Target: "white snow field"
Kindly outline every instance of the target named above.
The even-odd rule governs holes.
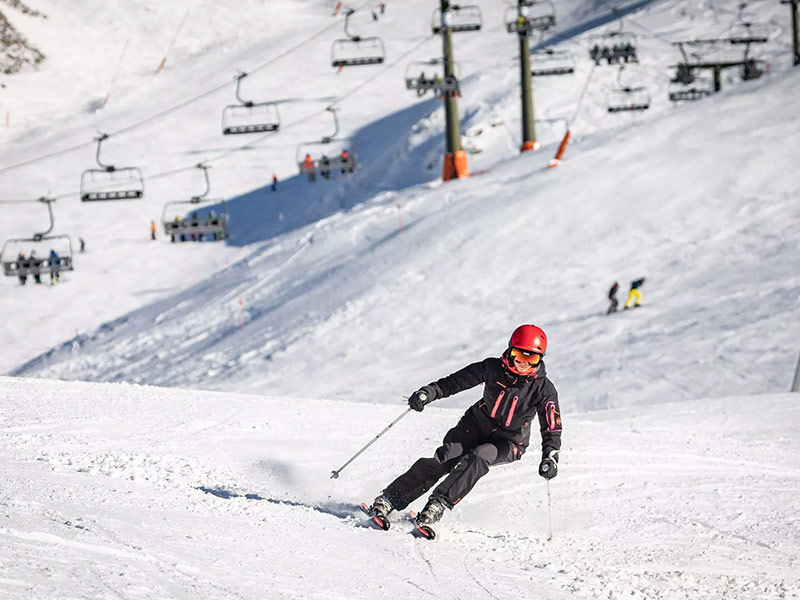
[[[572,50],[577,62],[575,75],[534,79],[539,151],[520,155],[518,45],[502,24],[506,1],[478,0],[485,25],[480,33],[453,36],[462,75],[459,107],[472,178],[441,184],[444,125],[442,102],[404,90],[406,66],[441,54],[441,41],[429,33],[435,0],[390,1],[376,22],[377,2],[355,4],[354,31],[382,37],[386,63],[337,71],[330,66],[330,45],[344,34],[332,0],[197,0],[185,3],[111,0],[25,0],[46,19],[0,4],[4,16],[48,57],[39,68],[0,78],[0,243],[48,229],[48,209],[35,198],[53,195],[54,233],[70,235],[76,268],[55,285],[0,281],[0,550],[0,598],[341,598],[800,599],[800,408],[790,390],[800,347],[799,69],[791,67],[789,9],[777,1],[659,0],[624,3],[623,31],[637,33],[639,64],[593,67],[587,52],[595,36],[621,27],[608,1],[558,1],[558,27],[533,45]],[[565,426],[560,476],[551,483],[553,540],[549,541],[546,485],[537,475],[538,439],[520,463],[492,470],[440,525],[436,541],[415,539],[401,515],[386,534],[368,527],[357,510],[420,455],[429,455],[479,391],[466,392],[406,417],[332,481],[330,474],[405,410],[403,397],[421,385],[504,349],[513,328],[532,321],[548,332],[547,372],[559,390]],[[748,83],[726,70],[722,92],[696,103],[673,106],[667,98],[671,69],[682,57],[671,41],[724,37],[742,21],[764,24],[770,40],[749,50],[770,65],[768,75]],[[161,228],[151,242],[149,222],[192,211],[165,205],[203,192],[199,162],[210,166],[212,209],[231,212],[230,236],[225,242],[171,243]],[[119,166],[140,166],[146,180],[141,201],[80,202],[80,173],[96,165],[93,138],[107,132],[102,158]],[[336,105],[340,128],[361,165],[354,175],[309,183],[297,174],[296,151],[334,130],[327,106]],[[233,78],[239,70],[250,73],[242,82],[243,97],[278,102],[282,127],[278,133],[223,137],[221,111],[235,100]],[[644,85],[652,97],[648,112],[608,114],[605,94],[618,85]],[[606,317],[606,291],[616,279],[623,302],[631,280],[645,275],[643,307]],[[574,136],[561,167],[547,169],[568,121]],[[47,254],[48,241],[20,245]],[[718,45],[734,58],[744,49]],[[155,73],[168,47],[166,69]]]
[[[413,538],[410,525],[400,517],[387,533],[371,528],[358,513],[357,502],[370,499],[424,448],[433,448],[462,411],[433,406],[409,415],[332,481],[329,477],[362,442],[402,412],[402,405],[375,405],[136,386],[3,378],[4,422],[0,434],[0,541],[0,598],[388,598],[635,598],[763,599],[798,598],[800,445],[795,433],[800,410],[793,394],[749,395],[570,415],[566,420],[561,475],[551,483],[553,540],[549,542],[546,485],[535,473],[536,457],[492,470],[440,524],[436,541]]]

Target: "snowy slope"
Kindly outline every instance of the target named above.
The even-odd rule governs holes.
[[[455,41],[462,72],[462,127],[474,178],[440,184],[443,127],[441,105],[402,89],[405,64],[439,54],[439,40],[427,39],[431,0],[391,1],[381,21],[361,23],[387,43],[387,66],[337,73],[326,63],[342,23],[327,0],[258,0],[179,3],[27,0],[49,19],[32,19],[2,6],[15,26],[49,55],[41,69],[4,79],[0,108],[11,109],[10,126],[0,131],[0,239],[47,229],[44,206],[3,201],[57,194],[54,232],[87,239],[88,253],[76,256],[76,270],[53,287],[0,281],[0,369],[18,377],[0,377],[0,598],[479,598],[772,600],[800,598],[798,408],[788,390],[797,358],[800,282],[796,159],[800,73],[789,68],[787,8],[775,2],[750,2],[746,10],[770,25],[771,42],[757,52],[773,66],[769,78],[744,84],[726,75],[723,94],[692,106],[672,107],[666,99],[668,67],[679,59],[669,40],[724,35],[737,17],[738,1],[702,0],[637,2],[624,27],[639,34],[641,65],[624,73],[650,89],[654,106],[643,115],[608,115],[603,102],[617,70],[591,67],[586,57],[590,35],[618,26],[606,2],[559,1],[558,39],[581,59],[575,77],[535,82],[537,130],[545,148],[519,157],[517,45],[500,22],[505,2],[481,0],[486,30]],[[548,370],[559,391],[566,426],[560,476],[551,483],[554,541],[547,543],[548,505],[534,446],[522,462],[493,470],[442,523],[437,541],[414,540],[401,518],[387,534],[366,528],[356,510],[421,454],[429,454],[478,391],[464,393],[408,416],[333,481],[328,476],[405,409],[402,395],[471,361],[500,353],[515,325],[533,320],[549,332]],[[226,244],[173,244],[148,237],[166,202],[201,192],[200,160],[211,164],[211,197],[228,200],[233,232]],[[333,101],[364,166],[353,178],[311,185],[295,175],[296,147],[333,129],[324,108]],[[103,155],[118,164],[139,164],[149,178],[141,202],[85,205],[75,195],[81,170],[94,165],[93,135],[112,132]],[[252,71],[245,94],[279,100],[284,129],[276,136],[256,137],[248,149],[220,135],[220,113],[234,99],[231,81],[237,69]],[[643,308],[605,318],[607,288],[646,275]],[[545,169],[572,114],[575,137],[559,170]],[[191,8],[163,73],[153,73],[187,7]],[[125,41],[130,40],[107,107],[97,113]],[[215,88],[219,89],[162,117],[140,122]],[[25,166],[14,165],[75,145],[82,147]],[[281,178],[277,193],[267,187],[273,171]]]
[[[300,5],[315,20],[303,29],[292,11],[269,23],[286,35],[231,58],[210,49],[168,70],[100,119],[117,129],[206,87],[208,78],[227,79],[235,66],[262,65],[313,27],[336,26],[256,75],[261,83],[276,82],[287,101],[281,113],[292,127],[211,165],[212,197],[229,197],[233,232],[228,244],[176,245],[148,240],[149,219],[158,219],[165,201],[200,192],[202,181],[193,169],[149,182],[145,201],[86,206],[67,196],[55,204],[57,231],[86,237],[89,248],[66,285],[44,290],[6,280],[0,308],[16,320],[4,323],[3,365],[13,373],[254,391],[268,385],[294,395],[308,345],[329,348],[323,377],[304,382],[304,393],[328,397],[381,397],[407,390],[409,371],[425,380],[497,349],[519,320],[536,320],[549,330],[562,381],[580,408],[639,402],[644,388],[691,396],[787,390],[795,358],[791,324],[797,324],[796,184],[789,174],[796,122],[789,99],[797,94],[797,76],[779,71],[787,34],[777,18],[779,7],[753,6],[774,24],[774,40],[763,53],[775,57],[776,73],[767,81],[730,85],[722,95],[695,106],[672,108],[665,98],[665,73],[676,51],[642,27],[677,39],[721,33],[736,16],[735,4],[712,11],[705,3],[656,2],[636,13],[627,28],[640,30],[642,71],[651,64],[654,108],[644,116],[608,115],[602,104],[604,86],[614,84],[615,69],[596,69],[577,119],[569,163],[556,173],[542,170],[563,130],[563,123],[540,123],[541,138],[551,144],[539,154],[517,158],[515,41],[503,31],[500,4],[485,3],[486,32],[455,40],[465,75],[461,105],[465,128],[485,150],[470,157],[477,178],[439,188],[435,182],[441,159],[441,108],[399,92],[406,61],[439,52],[436,39],[425,41],[426,3],[391,5],[383,21],[370,25],[385,36],[390,57],[415,49],[385,71],[351,69],[337,75],[326,63],[330,41],[341,34],[324,3]],[[182,168],[234,144],[218,135],[220,105],[231,101],[231,86],[168,119],[134,130],[118,139],[152,170]],[[291,172],[296,144],[332,130],[324,105],[366,83],[339,103],[343,132],[355,134],[365,167],[354,179],[313,186],[296,177],[281,182],[278,194],[261,187],[274,168],[283,179]],[[537,111],[543,120],[572,114],[591,66],[583,59],[575,77],[537,83]],[[653,311],[612,322],[602,319],[604,291],[615,278],[622,282],[647,274],[646,299]],[[571,4],[559,26],[578,35],[566,45],[585,53],[587,27],[616,28],[607,6]],[[5,205],[3,230],[15,235],[47,226],[43,206]],[[48,161],[47,177],[72,189],[81,165],[91,164],[92,146]],[[1,174],[21,196],[42,173],[38,163]],[[69,120],[72,133],[58,132],[59,144],[88,138],[94,116]],[[16,143],[25,158],[47,147],[42,130]],[[622,390],[609,375],[622,367],[639,374],[636,383]],[[380,381],[363,381],[363,368],[378,361]],[[728,268],[732,248],[747,248],[735,270]],[[299,64],[314,77],[296,78],[284,67]],[[66,344],[42,357],[28,360],[65,338]],[[342,387],[330,389],[330,372],[340,375]],[[309,122],[291,120],[310,111],[317,116]],[[256,3],[238,17],[255,17]],[[677,349],[670,332],[682,333]]]
[[[611,137],[598,134],[569,162],[569,172],[543,172],[547,156],[521,157],[469,181],[439,186],[420,186],[402,194],[386,194],[262,246],[218,276],[74,340],[15,371],[19,374],[254,391],[270,388],[284,394],[350,398],[389,397],[501,349],[508,333],[519,321],[534,320],[549,332],[554,370],[575,408],[601,408],[649,401],[657,391],[664,400],[788,390],[795,359],[799,303],[797,183],[790,176],[799,121],[789,99],[798,89],[800,74],[791,74],[700,106],[680,110],[667,121],[648,123]],[[646,274],[645,310],[605,318],[602,292],[615,278],[625,282]],[[307,378],[309,350],[324,349],[324,363]],[[672,148],[673,152],[642,152],[647,147]],[[603,174],[596,166],[613,164],[613,173]],[[364,368],[375,369],[381,377],[364,377]],[[617,378],[624,371],[628,378],[622,386]],[[697,122],[715,122],[700,130]]]
[[[402,410],[401,406],[370,405],[270,396],[251,396],[124,385],[71,383],[1,378],[6,416],[0,431],[0,542],[0,598],[337,598],[360,599],[440,598],[667,599],[793,599],[798,595],[800,446],[793,432],[800,423],[797,401],[791,394],[725,398],[569,417],[560,474],[551,484],[554,539],[549,543],[546,491],[531,458],[492,471],[441,523],[436,541],[414,539],[401,519],[386,533],[368,528],[357,513],[357,502],[370,499],[423,449],[431,451],[462,410],[431,407],[407,417],[333,481],[328,474]],[[465,392],[460,407],[472,401]]]

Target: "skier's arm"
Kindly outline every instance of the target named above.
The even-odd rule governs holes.
[[[488,369],[488,362],[493,359],[486,359],[481,362],[471,364],[456,372],[420,388],[409,397],[409,406],[416,411],[422,411],[426,405],[440,398],[444,398],[459,392],[476,386],[486,381]]]
[[[440,393],[436,398],[445,398],[460,392],[474,387],[480,384],[485,383],[489,369],[489,364],[492,360],[490,357],[485,360],[471,364],[449,375],[434,382],[430,385],[436,387]]]
[[[560,450],[561,446],[561,433],[562,429],[561,416],[557,392],[551,384],[546,391],[543,401],[539,405],[537,410],[541,436],[542,440],[542,457],[545,458],[549,456],[551,452]]]

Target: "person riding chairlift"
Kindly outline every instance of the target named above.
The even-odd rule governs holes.
[[[313,158],[311,157],[310,153],[307,153],[304,160],[303,167],[308,176],[308,181],[315,181],[314,164]]]

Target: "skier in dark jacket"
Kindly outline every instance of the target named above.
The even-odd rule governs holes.
[[[513,332],[507,349],[500,358],[490,358],[471,364],[452,374],[422,387],[411,395],[408,402],[412,409],[420,411],[432,401],[484,384],[483,397],[468,409],[455,427],[447,432],[442,443],[432,458],[420,458],[403,474],[390,483],[375,500],[369,510],[371,515],[384,518],[393,510],[402,510],[427,491],[443,477],[448,475],[434,490],[424,508],[417,516],[417,524],[429,525],[438,521],[446,508],[452,509],[494,465],[506,464],[520,459],[528,447],[534,418],[538,420],[542,443],[542,457],[538,473],[548,481],[557,475],[558,452],[561,446],[561,416],[556,388],[546,376],[543,358],[547,347],[547,339],[543,330],[533,325],[522,325]]]
[[[616,296],[619,286],[618,282],[615,281],[609,290],[608,294],[608,298],[611,303],[607,311],[607,314],[617,311],[618,305],[618,301]]]

